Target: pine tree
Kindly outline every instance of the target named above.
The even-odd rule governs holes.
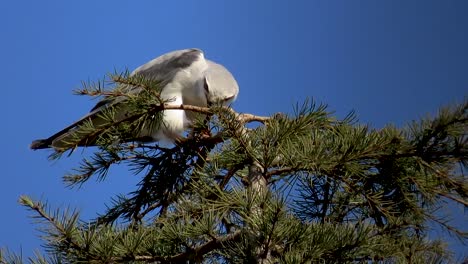
[[[83,124],[75,141],[70,142],[70,148],[56,150],[50,157],[56,159],[72,153],[76,146],[82,145],[84,136],[97,144],[92,155],[84,158],[74,174],[63,176],[67,186],[81,186],[94,177],[104,181],[111,166],[126,166],[142,179],[129,195],[114,197],[107,210],[90,221],[85,221],[72,209],[52,209],[44,202],[21,196],[20,203],[32,211],[41,231],[45,253],[29,259],[30,263],[451,263],[453,258],[444,241],[428,239],[428,231],[436,224],[465,242],[468,233],[453,227],[439,208],[448,202],[467,206],[468,182],[462,171],[467,167],[467,139],[468,101],[440,110],[437,116],[416,121],[401,129],[391,125],[377,130],[358,123],[353,113],[342,119],[335,118],[326,106],[307,101],[296,106],[292,115],[278,114],[268,117],[237,113],[232,108],[217,106],[207,108],[184,105],[168,107],[158,96],[158,84],[128,74],[112,75],[110,89],[104,83],[88,84],[78,94],[94,96],[127,96],[126,106],[130,109],[126,119],[117,119],[112,108],[101,116],[108,122],[98,127]],[[132,142],[136,132],[144,126],[159,127],[161,111],[170,107],[200,113],[200,119],[186,136],[170,147],[163,147],[155,143]],[[0,263],[22,263],[22,258],[4,249],[0,254]],[[119,87],[136,84],[146,91],[138,95],[126,94]]]

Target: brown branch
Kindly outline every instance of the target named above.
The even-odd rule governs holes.
[[[260,254],[262,259],[267,259],[271,257],[269,255],[271,254],[270,249],[273,237],[273,234],[277,225],[279,221],[279,215],[281,211],[281,208],[279,207],[277,208],[276,209],[275,214],[273,220],[273,224],[267,236],[268,238],[266,242],[263,246],[264,246],[263,252]]]
[[[265,174],[265,176],[267,179],[275,175],[279,175],[281,174],[293,172],[298,170],[298,169],[290,167],[282,167],[284,168],[274,169],[276,170],[267,171]]]
[[[227,184],[237,171],[243,168],[244,165],[242,164],[238,164],[228,171],[228,173],[224,176],[222,181],[219,185],[222,190],[224,189]]]
[[[235,112],[232,108],[226,106],[221,108],[235,115],[236,120],[242,125],[252,122],[259,122],[264,123],[271,119],[271,117],[263,116],[259,116],[247,113],[239,113]],[[183,104],[179,105],[175,105],[166,103],[162,106],[155,106],[159,109],[164,110],[184,110],[202,113],[207,114],[214,114],[214,112],[211,108],[207,107],[203,107],[191,105],[185,105]]]
[[[240,122],[246,124],[244,123],[256,122],[254,121],[264,123],[271,119],[271,117],[259,116],[254,115],[246,113],[242,113],[237,115],[237,117]]]
[[[162,205],[162,203],[160,200],[159,202],[151,204],[151,205],[147,207],[144,211],[139,213],[138,215],[134,217],[137,221],[141,221],[141,219],[150,212],[155,209]],[[171,197],[170,199],[169,197],[168,200],[172,201]]]
[[[461,204],[465,206],[466,207],[468,206],[468,202],[463,200],[456,197],[454,197],[448,194],[441,191],[435,190],[434,192],[439,195],[451,200],[452,200]]]
[[[167,110],[185,110],[190,111],[207,114],[213,114],[213,110],[208,107],[204,107],[192,105],[183,105],[185,104],[176,105],[168,103],[166,103],[162,105],[154,105],[152,106],[154,110],[160,110],[158,111]]]

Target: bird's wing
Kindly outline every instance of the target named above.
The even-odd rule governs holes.
[[[167,83],[173,80],[175,75],[180,71],[190,66],[199,59],[203,59],[203,52],[199,49],[192,48],[194,49],[188,49],[173,51],[160,56],[135,69],[130,75],[131,76],[140,75],[148,79],[158,82],[161,87],[165,87]],[[120,102],[122,98],[117,97],[106,97],[97,103],[91,110],[91,112],[102,107],[103,107]],[[124,92],[129,92],[138,93],[141,89],[137,87],[127,86],[121,90]]]
[[[184,49],[186,50],[181,50],[170,52],[158,57],[139,67],[132,72],[131,75],[139,74],[147,78],[150,78],[156,81],[167,82],[173,79],[174,75],[181,70],[189,67],[196,61],[203,58],[203,52],[198,49]]]
[[[179,71],[189,67],[194,62],[203,57],[203,52],[198,49],[187,49],[170,52],[162,55],[139,67],[130,74],[134,75],[138,74],[156,81],[159,81],[163,86],[171,81],[177,73]],[[34,149],[40,149],[52,147],[62,150],[74,147],[68,143],[74,136],[78,128],[86,122],[92,122],[95,126],[105,121],[99,116],[103,110],[111,106],[118,108],[118,104],[125,100],[125,97],[106,97],[95,105],[87,115],[65,128],[46,139],[41,139],[33,141],[29,148]],[[85,146],[94,144],[94,142],[83,142],[84,147]],[[129,87],[129,89],[134,89],[134,87]],[[121,109],[120,111],[126,111]]]

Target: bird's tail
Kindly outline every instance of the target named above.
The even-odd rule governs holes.
[[[99,124],[102,122],[102,118],[98,117],[98,110],[89,114],[67,127],[58,132],[46,139],[39,139],[35,140],[30,144],[30,148],[34,150],[41,149],[52,148],[62,151],[76,147],[76,144],[80,145],[90,145],[91,141],[90,143],[87,139],[86,142],[77,142],[76,137],[80,132],[80,126],[87,122],[92,122],[92,124]]]
[[[50,140],[46,139],[37,139],[39,140],[35,140],[30,144],[30,148],[34,150],[41,149],[49,148],[51,147],[51,143]]]
[[[93,127],[97,129],[103,129],[110,124],[108,120],[101,116],[102,112],[102,109],[96,109],[79,120],[46,139],[42,139],[34,140],[29,147],[34,150],[41,149],[52,148],[56,151],[61,152],[81,146],[94,146],[100,134],[100,133],[89,132],[86,123],[89,123],[89,127]],[[117,113],[115,117],[116,123],[128,117],[128,112],[120,106],[116,104],[115,108]],[[151,136],[150,131],[145,134],[141,134],[140,137]]]

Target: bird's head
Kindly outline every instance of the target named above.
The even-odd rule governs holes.
[[[203,82],[205,93],[207,100],[208,104],[215,104],[220,103],[223,105],[228,105],[236,99],[239,92],[239,88],[236,81],[232,75],[226,68],[219,64],[207,60],[208,65],[204,78]]]

